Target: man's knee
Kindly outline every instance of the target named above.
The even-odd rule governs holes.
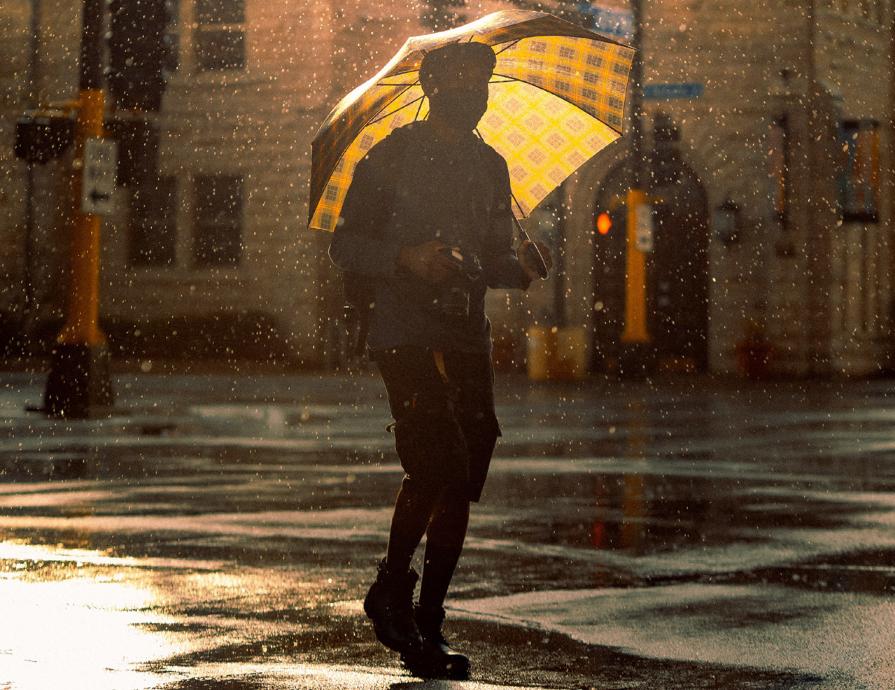
[[[419,482],[431,484],[436,487],[443,487],[452,481],[465,481],[468,476],[468,454],[462,429],[450,411],[414,410],[397,421],[394,428],[396,450],[403,468],[407,475]]]
[[[401,493],[415,502],[431,504],[433,510],[433,514],[437,512],[462,510],[464,507],[468,510],[470,502],[469,485],[467,481],[452,481],[445,483],[433,482],[424,477],[406,474],[402,480]]]
[[[436,512],[454,515],[461,515],[469,511],[470,504],[469,485],[467,481],[459,482],[450,482],[443,487],[438,497],[437,502]]]
[[[461,417],[461,424],[468,451],[472,457],[483,454],[490,456],[495,447],[497,440],[502,434],[496,415],[493,407],[468,412]]]
[[[442,487],[418,475],[405,474],[402,480],[400,493],[404,501],[418,505],[427,505],[430,511],[434,511],[435,507],[439,500],[442,489]]]
[[[475,502],[480,500],[498,438],[502,435],[493,407],[466,417],[464,421],[464,430],[469,459],[468,463],[469,471],[469,499]]]

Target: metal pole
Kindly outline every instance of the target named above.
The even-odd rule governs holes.
[[[80,92],[74,155],[75,165],[72,194],[73,218],[72,256],[66,326],[59,335],[58,343],[98,345],[106,342],[98,326],[99,245],[100,216],[81,212],[80,195],[83,179],[85,141],[89,138],[101,138],[103,134],[104,95],[102,89],[101,42],[103,0],[85,0],[83,19],[79,85]]]
[[[889,130],[888,135],[888,165],[884,166],[883,186],[881,192],[883,207],[879,210],[888,217],[888,231],[883,236],[888,245],[888,256],[882,257],[883,265],[882,271],[885,278],[880,297],[880,303],[885,305],[885,312],[881,315],[885,333],[892,333],[892,329],[895,325],[895,300],[893,296],[892,268],[895,264],[895,242],[891,238],[891,230],[895,213],[895,175],[893,175],[892,167],[895,160],[895,139],[892,135],[895,130],[895,70],[890,69],[888,75],[889,94],[888,99],[888,111],[886,119]],[[895,58],[895,11],[890,4],[886,9],[889,37],[889,65]],[[887,353],[891,358],[892,346],[891,335],[886,344]],[[892,365],[887,363],[887,369],[891,370]]]
[[[52,368],[48,377],[44,400],[44,410],[50,414],[79,417],[90,416],[91,409],[111,405],[113,398],[109,372],[109,357],[104,336],[98,327],[99,299],[100,220],[98,215],[82,212],[80,203],[86,139],[103,137],[104,93],[102,87],[102,35],[104,0],[84,0],[79,86],[80,92],[74,152],[74,173],[71,177],[71,259],[65,324],[57,339]]]
[[[24,297],[23,311],[20,326],[20,333],[27,344],[27,334],[34,309],[35,301],[33,268],[34,262],[34,199],[35,177],[34,163],[28,162],[27,167],[25,197],[25,229],[23,267]],[[36,108],[39,104],[40,29],[41,9],[41,0],[32,0],[31,5],[29,48],[28,91],[28,108]]]
[[[626,278],[625,323],[621,339],[624,344],[640,344],[649,342],[646,313],[646,256],[637,246],[636,237],[639,212],[647,201],[644,190],[645,174],[643,160],[643,11],[642,0],[631,0],[633,31],[633,44],[635,51],[631,72],[631,120],[628,165],[629,187],[626,200],[627,215],[626,252]]]
[[[567,327],[565,296],[566,291],[565,280],[565,273],[566,269],[565,260],[566,230],[566,216],[564,203],[565,195],[564,186],[560,186],[560,207],[552,208],[551,212],[556,214],[556,223],[555,227],[556,239],[556,254],[554,259],[553,296],[553,308],[555,320],[554,325],[559,328]]]
[[[631,189],[640,190],[644,188],[644,172],[642,163],[643,151],[643,40],[643,0],[631,0],[633,31],[632,41],[635,51],[631,72],[631,111],[632,115],[630,136],[629,185]]]

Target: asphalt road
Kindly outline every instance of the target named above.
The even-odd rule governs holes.
[[[116,378],[119,415],[91,421],[48,420],[24,409],[41,402],[42,378],[23,374],[0,375],[0,689],[49,689],[470,688],[895,688],[895,402],[890,381],[760,384],[694,378],[639,384],[597,380],[578,385],[532,385],[520,378],[501,378],[498,398],[503,432],[482,502],[474,507],[467,544],[450,594],[447,632],[473,659],[473,679],[466,683],[417,681],[402,671],[394,655],[377,645],[359,605],[386,542],[391,503],[401,476],[385,426],[391,420],[376,377],[242,375],[223,376],[127,375]]]

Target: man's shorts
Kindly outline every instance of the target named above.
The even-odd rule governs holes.
[[[493,389],[494,375],[490,354],[447,351],[441,354],[423,348],[399,348],[371,352],[371,358],[376,362],[386,387],[393,417],[396,448],[402,467],[411,480],[436,489],[450,484],[462,487],[471,501],[479,501],[500,428],[495,414]]]

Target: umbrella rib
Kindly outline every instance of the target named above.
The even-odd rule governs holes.
[[[422,107],[423,103],[425,99],[425,93],[419,100],[419,105],[415,116],[414,117],[414,121],[418,120]]]
[[[523,218],[528,218],[523,208],[516,198],[512,191],[512,185],[510,185],[510,195],[512,199],[516,204],[522,214]],[[474,131],[481,141],[484,143],[484,139],[481,133],[477,127],[476,127]],[[521,231],[521,226],[519,226],[518,220],[513,216],[514,220]]]
[[[526,81],[503,73],[493,72],[491,76],[496,76],[501,77],[507,80],[514,81]],[[525,83],[530,83],[529,81]]]
[[[383,118],[380,118],[377,116],[390,105],[397,98],[404,94],[411,87],[407,86],[397,95],[386,103],[374,114],[373,118],[365,124],[360,128],[361,132],[365,127]],[[316,211],[317,207],[320,202],[321,197],[322,199],[323,190],[321,189],[320,193],[314,202],[313,207],[314,211],[308,211],[313,215]],[[344,150],[337,160],[337,162],[343,158],[345,154]],[[333,175],[332,174],[332,169],[330,169],[329,176]],[[384,118],[386,116],[381,116]],[[334,164],[333,168],[336,166]]]
[[[510,194],[512,199],[516,204],[520,211],[523,217],[523,218],[527,218],[527,216],[523,208],[516,198],[512,191],[512,186],[510,189]]]
[[[568,103],[604,125],[621,136],[623,135],[623,132],[595,115],[589,112],[576,103],[552,91],[545,89],[542,85],[536,84],[530,81],[495,72],[494,75],[504,78],[509,81],[514,81],[526,84],[547,92],[547,93]]]
[[[404,88],[397,94],[389,100],[383,104],[381,108],[373,114],[371,120],[367,122],[364,126],[365,127],[381,118],[379,116],[387,107],[395,102],[399,98],[406,93],[407,90],[412,87],[408,86]]]
[[[377,123],[384,119],[393,115],[403,109],[419,101],[420,101],[420,106],[422,101],[425,97],[425,94],[402,105],[394,110],[384,114],[380,116],[376,116],[368,122],[366,126],[372,125]]]
[[[364,125],[369,124],[377,119],[380,113],[384,110],[398,98],[404,94],[411,87],[405,87],[401,92],[397,94],[392,98],[382,105],[382,107],[375,113],[373,115],[370,121],[369,121]]]
[[[497,51],[496,51],[495,55],[498,56],[503,52],[513,47],[519,43],[522,39],[521,38],[510,42],[504,47]]]

